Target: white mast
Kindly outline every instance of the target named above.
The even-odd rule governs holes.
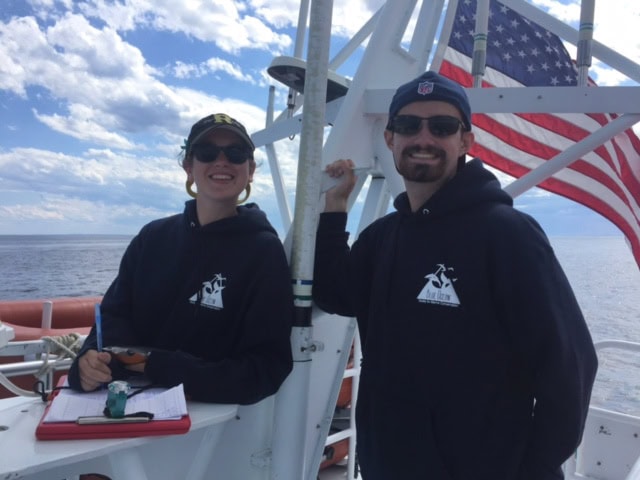
[[[325,118],[331,22],[333,6],[332,0],[314,0],[311,4],[307,69],[304,84],[305,98],[298,166],[297,186],[292,238],[291,265],[296,321],[292,331],[293,371],[279,391],[276,403],[275,428],[278,443],[274,444],[272,478],[298,480],[305,478],[307,468],[306,425],[311,361],[311,354],[313,350],[311,317],[312,313],[311,293],[318,212],[318,199],[320,195],[320,176]]]

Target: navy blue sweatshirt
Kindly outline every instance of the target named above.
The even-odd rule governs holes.
[[[350,250],[344,213],[322,213],[317,238],[313,296],[316,304],[328,312],[357,317],[364,351],[357,407],[357,452],[365,480],[400,478],[451,480],[561,480],[560,466],[575,450],[581,439],[598,362],[591,337],[571,288],[543,231],[531,217],[513,208],[511,198],[500,188],[498,180],[476,160],[470,161],[417,211],[412,212],[405,192],[395,200],[396,211],[380,219],[364,230]]]
[[[290,272],[281,242],[262,211],[254,204],[237,207],[238,215],[200,226],[197,219],[195,201],[188,201],[182,214],[154,221],[145,226],[129,245],[122,259],[118,275],[104,296],[101,306],[104,346],[143,346],[155,349],[148,359],[144,373],[155,385],[172,386],[183,383],[186,395],[192,399],[208,402],[250,404],[275,393],[292,368],[290,333],[293,320],[293,302]],[[81,390],[76,358],[70,370],[69,381],[72,388]],[[89,349],[96,349],[95,326],[87,338],[78,358]],[[116,362],[111,362],[115,377],[123,375]]]

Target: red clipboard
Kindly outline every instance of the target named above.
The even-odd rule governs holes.
[[[43,421],[50,407],[49,402],[35,431],[35,435],[38,440],[59,440],[84,439],[123,438],[183,434],[189,432],[191,421],[188,414],[177,420],[153,420],[141,423],[81,424],[74,422],[47,422]],[[66,376],[60,379],[59,385],[65,384]]]

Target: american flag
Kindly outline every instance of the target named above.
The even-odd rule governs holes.
[[[537,186],[587,206],[613,222],[626,236],[636,261],[640,268],[640,139],[629,128]],[[515,177],[520,177],[612,120],[616,114],[523,114],[473,114],[473,121],[476,144],[470,152],[492,166]],[[482,87],[571,86],[577,85],[577,70],[559,37],[496,1],[491,0],[487,44],[486,69]],[[476,0],[459,0],[445,52],[441,58],[439,72],[466,87],[474,85],[471,70],[475,24]]]

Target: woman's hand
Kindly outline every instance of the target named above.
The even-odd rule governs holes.
[[[106,352],[99,352],[95,350],[89,350],[79,359],[78,364],[81,386],[84,391],[93,391],[101,385],[111,382],[112,378],[111,370],[108,365],[111,360],[111,355]]]

